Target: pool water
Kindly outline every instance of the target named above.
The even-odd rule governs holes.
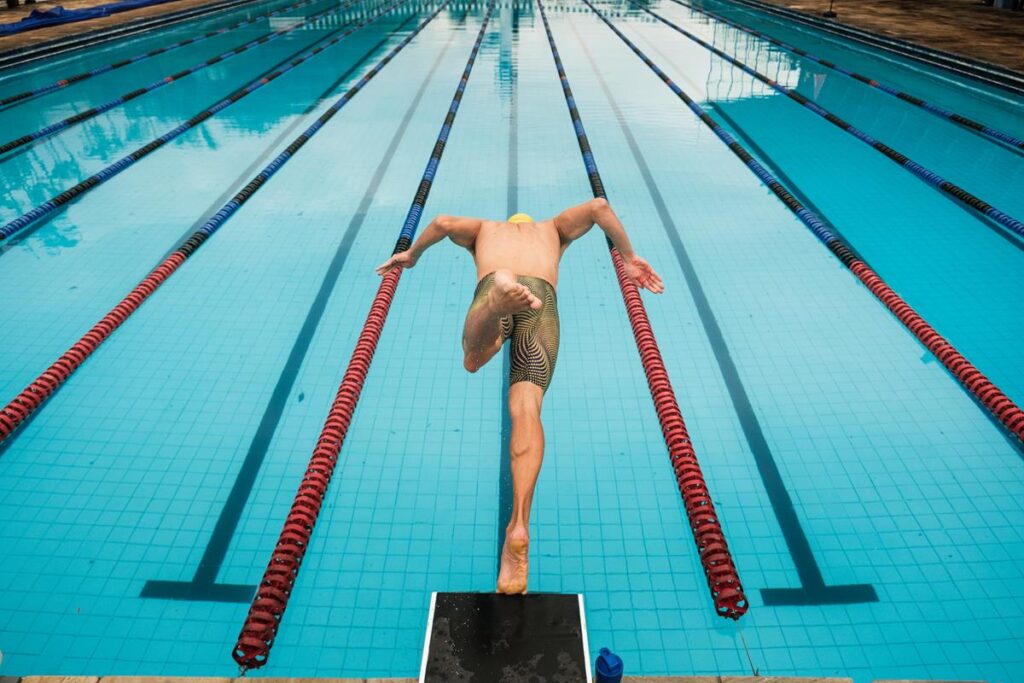
[[[568,250],[559,282],[563,345],[543,411],[548,444],[532,516],[531,591],[583,592],[592,647],[613,647],[633,674],[849,675],[859,683],[883,677],[1024,681],[1024,452],[921,345],[579,0],[544,3],[605,185],[637,248],[663,275],[667,292],[643,297],[752,607],[737,624],[713,611],[604,241],[592,233]],[[477,33],[487,3],[451,3],[171,277],[0,450],[0,673],[233,675],[230,653],[379,283],[372,269],[390,254]],[[264,676],[416,676],[431,591],[493,591],[503,503],[503,367],[499,358],[473,376],[462,371],[460,329],[474,286],[470,254],[439,245],[402,278],[319,522]],[[271,82],[0,246],[0,398],[14,397],[438,5],[407,3]],[[693,97],[840,232],[892,287],[1019,404],[1024,402],[1023,243],[920,181],[876,152],[625,3],[597,5]],[[518,210],[545,217],[591,196],[536,4],[498,1],[425,211],[501,218]],[[650,7],[1012,215],[1024,217],[1024,155],[666,0]],[[342,28],[336,17],[312,23],[0,158],[0,223],[9,222]],[[1015,135],[1024,137],[1024,98],[716,0],[707,8]],[[4,141],[26,134],[338,3],[322,1],[0,110]],[[292,3],[258,3],[0,73],[0,98]]]

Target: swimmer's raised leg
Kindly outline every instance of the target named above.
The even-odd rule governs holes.
[[[504,340],[501,327],[503,317],[531,308],[541,308],[541,301],[524,285],[517,282],[516,275],[509,270],[499,269],[493,275],[493,284],[481,283],[488,289],[480,292],[470,308],[466,318],[463,335],[464,365],[468,371],[475,372],[496,354]]]
[[[535,488],[544,455],[544,435],[541,420],[542,388],[530,382],[516,382],[509,389],[509,407],[512,425],[510,444],[511,468],[513,483],[513,506],[501,555],[497,591],[508,594],[523,593],[527,592],[529,533],[529,517]]]

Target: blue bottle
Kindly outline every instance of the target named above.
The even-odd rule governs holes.
[[[623,663],[622,659],[607,648],[601,648],[596,663],[596,683],[621,683],[623,672]]]

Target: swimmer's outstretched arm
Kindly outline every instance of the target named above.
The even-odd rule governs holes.
[[[627,275],[636,285],[656,293],[662,293],[664,289],[663,281],[646,260],[638,256],[634,251],[623,225],[606,199],[596,198],[566,210],[555,217],[554,223],[563,245],[563,250],[573,241],[581,237],[597,224],[612,242],[622,258]]]
[[[478,233],[483,221],[477,218],[439,215],[432,221],[408,250],[394,255],[376,269],[377,273],[382,276],[397,267],[412,268],[426,249],[447,237],[460,246],[472,251]]]

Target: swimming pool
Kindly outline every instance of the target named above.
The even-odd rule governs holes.
[[[561,359],[544,407],[549,450],[534,506],[531,590],[585,593],[591,644],[620,652],[630,673],[746,673],[878,677],[1024,679],[1024,462],[1021,450],[957,382],[582,2],[544,3],[605,187],[639,248],[665,277],[667,292],[644,300],[752,607],[737,624],[714,615],[606,249],[596,234],[574,246],[563,262]],[[488,5],[452,2],[431,21],[141,306],[0,450],[0,532],[6,555],[0,574],[0,673],[232,674],[231,649],[379,284],[371,270],[391,252]],[[496,361],[472,377],[462,371],[458,335],[473,283],[469,255],[437,248],[401,280],[300,577],[264,675],[415,675],[431,590],[493,590],[502,505],[503,368]],[[338,41],[0,243],[1,395],[10,401],[440,5],[406,3]],[[881,276],[1019,405],[1024,399],[1021,241],[625,1],[597,7],[812,209],[828,220]],[[4,225],[346,28],[344,20],[369,21],[393,4],[282,1],[238,9],[1,74],[0,98],[278,9],[275,16],[0,109],[4,143],[275,31],[293,30],[1,157]],[[519,210],[545,216],[591,195],[537,6],[497,2],[425,211],[500,217]],[[660,2],[650,8],[1014,216],[1024,216],[1024,161],[1014,151],[676,3]],[[792,26],[731,3],[707,2],[708,9],[1010,133],[1024,137],[1024,101],[1001,91]]]

